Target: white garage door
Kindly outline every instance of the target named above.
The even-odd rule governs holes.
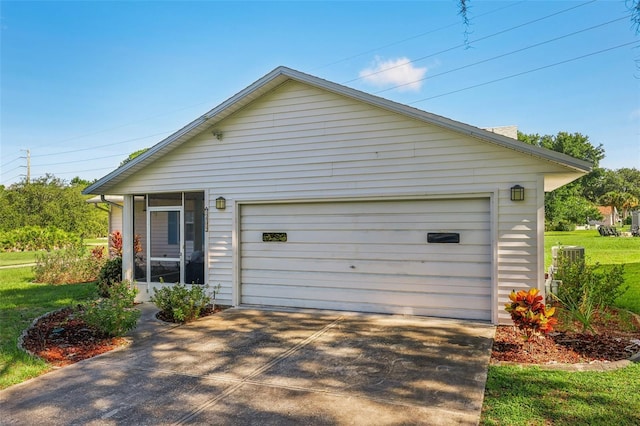
[[[489,200],[483,199],[271,204],[241,205],[241,303],[246,304],[393,313],[487,320],[491,320],[491,256]]]

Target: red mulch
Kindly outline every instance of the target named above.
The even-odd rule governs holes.
[[[611,310],[604,316],[596,316],[593,325],[596,333],[581,333],[582,329],[581,324],[562,321],[555,331],[546,336],[533,337],[529,342],[524,341],[519,330],[512,326],[498,326],[496,332],[492,352],[491,363],[497,363],[501,361],[536,364],[565,363],[569,364],[613,361],[624,360],[629,358],[640,351],[640,321],[635,317],[629,315],[621,317],[618,311]]]
[[[22,342],[24,348],[55,366],[65,366],[100,354],[114,349],[127,343],[126,339],[119,337],[114,338],[105,336],[95,329],[85,324],[76,314],[76,310],[72,308],[66,308],[39,319],[35,325],[29,328]]]
[[[99,331],[89,326],[76,315],[77,309],[66,308],[39,319],[36,324],[28,329],[22,343],[23,348],[27,350],[55,366],[59,367],[69,365],[84,359],[90,358],[127,344],[127,340],[120,337],[115,338],[102,335]],[[227,306],[216,305],[215,310],[210,304],[201,313],[200,317],[208,316],[226,309]],[[162,316],[158,315],[158,319],[165,320]]]
[[[594,324],[597,334],[574,332],[580,329],[578,324],[566,324],[547,336],[534,338],[529,343],[523,340],[519,331],[512,326],[501,326],[497,327],[491,358],[493,364],[501,361],[537,364],[562,363],[579,363],[599,361],[614,361],[628,359],[640,350],[640,320],[635,317],[621,321],[614,311],[605,318],[597,318]],[[104,353],[127,343],[126,339],[106,337],[77,318],[72,308],[67,308],[41,319],[28,330],[23,341],[23,347],[55,366],[63,366]],[[215,312],[210,306],[200,316],[212,315],[228,307],[216,306]],[[165,319],[159,314],[159,319]]]

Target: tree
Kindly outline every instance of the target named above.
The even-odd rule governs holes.
[[[594,146],[589,140],[588,136],[577,133],[560,132],[556,135],[525,134],[519,131],[518,139],[526,143],[543,148],[549,149],[569,155],[573,157],[591,162],[594,166],[593,171],[577,180],[545,195],[545,219],[549,228],[554,229],[566,229],[568,224],[575,224],[586,223],[588,219],[598,219],[602,217],[596,206],[597,197],[593,190],[594,186],[600,179],[604,170],[598,167],[599,163],[604,157],[604,149],[602,145]]]
[[[616,170],[611,170],[605,169],[593,187],[593,192],[598,202],[604,205],[616,207],[622,214],[624,219],[629,215],[630,211],[638,207],[640,198],[640,171],[633,168],[623,168]]]
[[[77,181],[70,185],[55,176],[48,174],[29,183],[25,180],[0,191],[0,232],[26,226],[53,227],[81,235],[83,237],[105,236],[107,232],[107,213],[86,203],[87,196],[82,195],[81,190],[85,187],[84,182]]]
[[[128,163],[140,155],[144,153],[150,149],[151,148],[143,148],[132,153],[124,160],[120,163],[119,167],[121,167]]]

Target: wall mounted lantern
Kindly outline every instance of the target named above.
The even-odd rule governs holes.
[[[524,199],[524,187],[523,187],[519,185],[516,185],[510,188],[511,192],[511,201],[523,201]]]
[[[223,197],[218,197],[216,200],[216,209],[220,210],[224,210],[226,207],[226,199]]]

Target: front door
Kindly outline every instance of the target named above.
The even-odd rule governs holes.
[[[150,283],[177,283],[184,282],[184,223],[182,219],[183,211],[182,207],[149,207],[148,243],[147,252],[149,256],[147,266],[147,276]]]

